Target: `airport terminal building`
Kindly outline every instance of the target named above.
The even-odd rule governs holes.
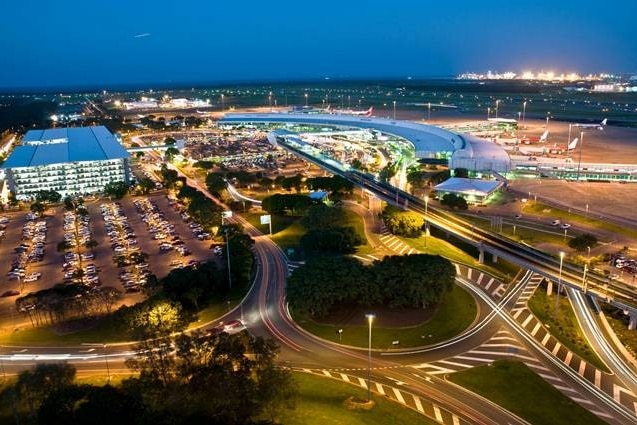
[[[107,183],[115,181],[129,182],[131,174],[129,160],[130,155],[115,136],[105,126],[92,126],[94,127],[60,128],[28,131],[23,138],[21,145],[17,146],[1,167],[5,170],[7,187],[21,200],[31,199],[39,190],[55,190],[64,196],[73,195],[82,195],[102,191]]]
[[[413,146],[416,157],[424,160],[431,159],[442,159],[448,161],[449,168],[465,168],[472,171],[506,173],[511,170],[511,161],[507,152],[500,146],[494,143],[464,134],[460,134],[435,126],[409,121],[347,115],[325,114],[279,113],[261,114],[257,113],[247,114],[234,113],[225,115],[218,123],[222,126],[230,126],[250,125],[257,126],[278,125],[282,127],[294,125],[321,127],[330,127],[346,130],[365,129],[395,136],[406,140]]]

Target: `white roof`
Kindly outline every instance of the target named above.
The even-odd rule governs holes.
[[[452,177],[434,187],[435,191],[458,193],[480,196],[486,196],[488,195],[497,189],[503,184],[501,181],[493,180],[470,179],[466,178]]]

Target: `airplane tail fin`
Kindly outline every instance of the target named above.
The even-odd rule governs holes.
[[[369,106],[371,107],[366,111],[365,116],[369,117],[372,116],[373,112],[373,106]]]
[[[607,124],[607,118],[606,118],[601,122],[601,126],[606,126]]]

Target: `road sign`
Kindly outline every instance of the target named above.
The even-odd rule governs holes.
[[[232,211],[230,210],[226,210],[228,211],[222,211],[222,217],[225,218],[231,218],[232,216]]]
[[[271,222],[271,215],[263,215],[261,216],[260,217],[260,223],[263,225],[272,223]]]

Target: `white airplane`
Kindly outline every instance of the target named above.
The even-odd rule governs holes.
[[[345,110],[333,109],[329,104],[325,110],[326,113],[332,114],[351,115],[360,116],[371,117],[373,113],[373,106],[372,106],[367,110],[363,111]]]
[[[604,119],[601,123],[597,124],[584,124],[578,123],[572,124],[572,127],[585,128],[594,128],[602,131],[607,124],[607,119]]]

